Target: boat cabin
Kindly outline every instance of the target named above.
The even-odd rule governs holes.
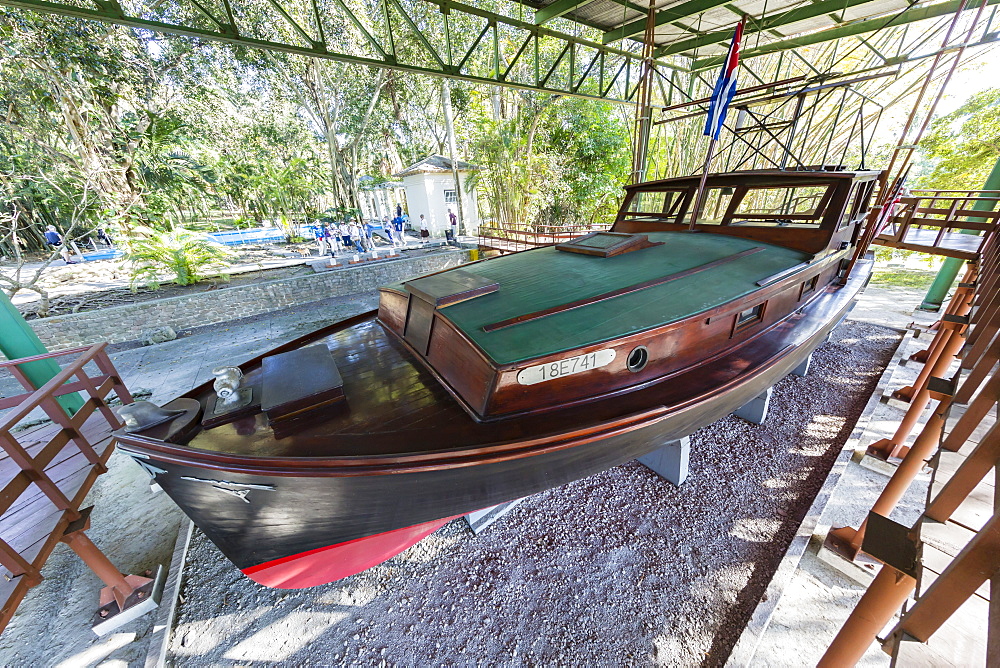
[[[781,325],[840,278],[867,211],[879,172],[752,172],[710,175],[704,203],[692,229],[688,221],[699,177],[671,179],[627,187],[625,202],[611,231],[585,235],[571,242],[482,261],[381,289],[379,321],[430,370],[473,419],[484,421],[549,410],[629,392],[662,381],[750,342],[767,330]]]
[[[867,211],[880,171],[849,172],[761,170],[710,175],[707,179],[701,208],[697,215],[694,230],[759,240],[815,254],[828,250],[838,250],[845,240],[854,246],[860,223]],[[685,177],[627,186],[627,193],[614,227],[619,232],[679,231],[688,229],[700,177]]]

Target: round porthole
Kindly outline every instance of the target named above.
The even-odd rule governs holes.
[[[646,365],[649,358],[648,349],[644,346],[639,346],[631,351],[627,359],[627,368],[632,372],[640,372]]]

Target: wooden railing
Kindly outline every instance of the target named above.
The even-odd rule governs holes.
[[[536,226],[530,230],[510,227],[481,225],[479,229],[479,246],[484,249],[498,250],[505,253],[519,251],[566,242],[591,232],[607,230],[611,225],[605,224],[596,224],[587,226]]]
[[[0,434],[0,562],[0,632],[5,628],[28,589],[42,582],[41,569],[57,543],[66,541],[108,585],[115,589],[114,596],[122,601],[132,592],[123,590],[124,578],[89,541],[82,531],[87,528],[89,511],[80,507],[98,475],[104,473],[113,448],[110,440],[111,432],[122,425],[105,400],[112,391],[126,404],[133,400],[115,369],[102,344],[2,362],[0,368],[8,371],[24,386],[25,393],[0,399]],[[41,360],[76,357],[39,389],[35,389],[20,367]],[[87,398],[81,408],[70,414],[56,398],[78,392]],[[38,408],[51,420],[51,424],[17,430],[38,416]]]
[[[926,364],[914,383],[892,394],[910,405],[894,436],[869,446],[868,455],[898,460],[895,471],[860,529],[846,527],[832,531],[826,545],[851,560],[859,551],[884,563],[818,666],[853,666],[905,603],[905,609],[882,641],[883,649],[895,657],[892,665],[997,665],[1000,655],[1000,616],[995,614],[1000,585],[1000,506],[995,483],[1000,460],[1000,422],[996,418],[1000,394],[1000,237],[990,231],[957,290],[928,348],[910,357]],[[934,471],[924,512],[912,527],[888,519],[909,485],[928,464]],[[924,210],[944,209],[946,218],[985,217],[982,212],[968,212],[949,206],[920,206]],[[932,401],[937,402],[923,427],[909,446],[904,443],[915,429],[918,417]],[[967,194],[950,197],[951,203],[968,200]],[[956,358],[960,367],[952,372]],[[941,201],[939,192],[930,197]]]
[[[972,209],[977,205],[995,209],[1000,201],[1000,191],[958,191],[914,190],[907,196],[900,199],[890,216],[883,218],[883,223],[873,240],[873,244],[970,260],[974,259],[1000,226],[1000,211],[985,211]]]

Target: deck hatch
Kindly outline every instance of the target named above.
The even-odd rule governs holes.
[[[459,269],[454,269],[403,283],[408,292],[421,298],[435,307],[440,308],[497,291],[500,286],[497,282],[474,273]]]
[[[566,243],[557,244],[556,249],[560,251],[603,257],[611,257],[662,244],[662,242],[650,242],[646,234],[630,234],[606,232],[596,232],[578,238]]]
[[[495,292],[500,288],[498,282],[471,272],[459,269],[455,269],[405,282],[404,286],[408,294],[407,314],[404,329],[404,339],[412,345],[423,356],[428,352],[435,310]]]

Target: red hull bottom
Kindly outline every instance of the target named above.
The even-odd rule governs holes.
[[[318,586],[351,576],[387,560],[417,543],[457,516],[453,516],[313,550],[275,560],[247,568],[242,571],[249,578],[266,587],[284,589],[294,589]]]

